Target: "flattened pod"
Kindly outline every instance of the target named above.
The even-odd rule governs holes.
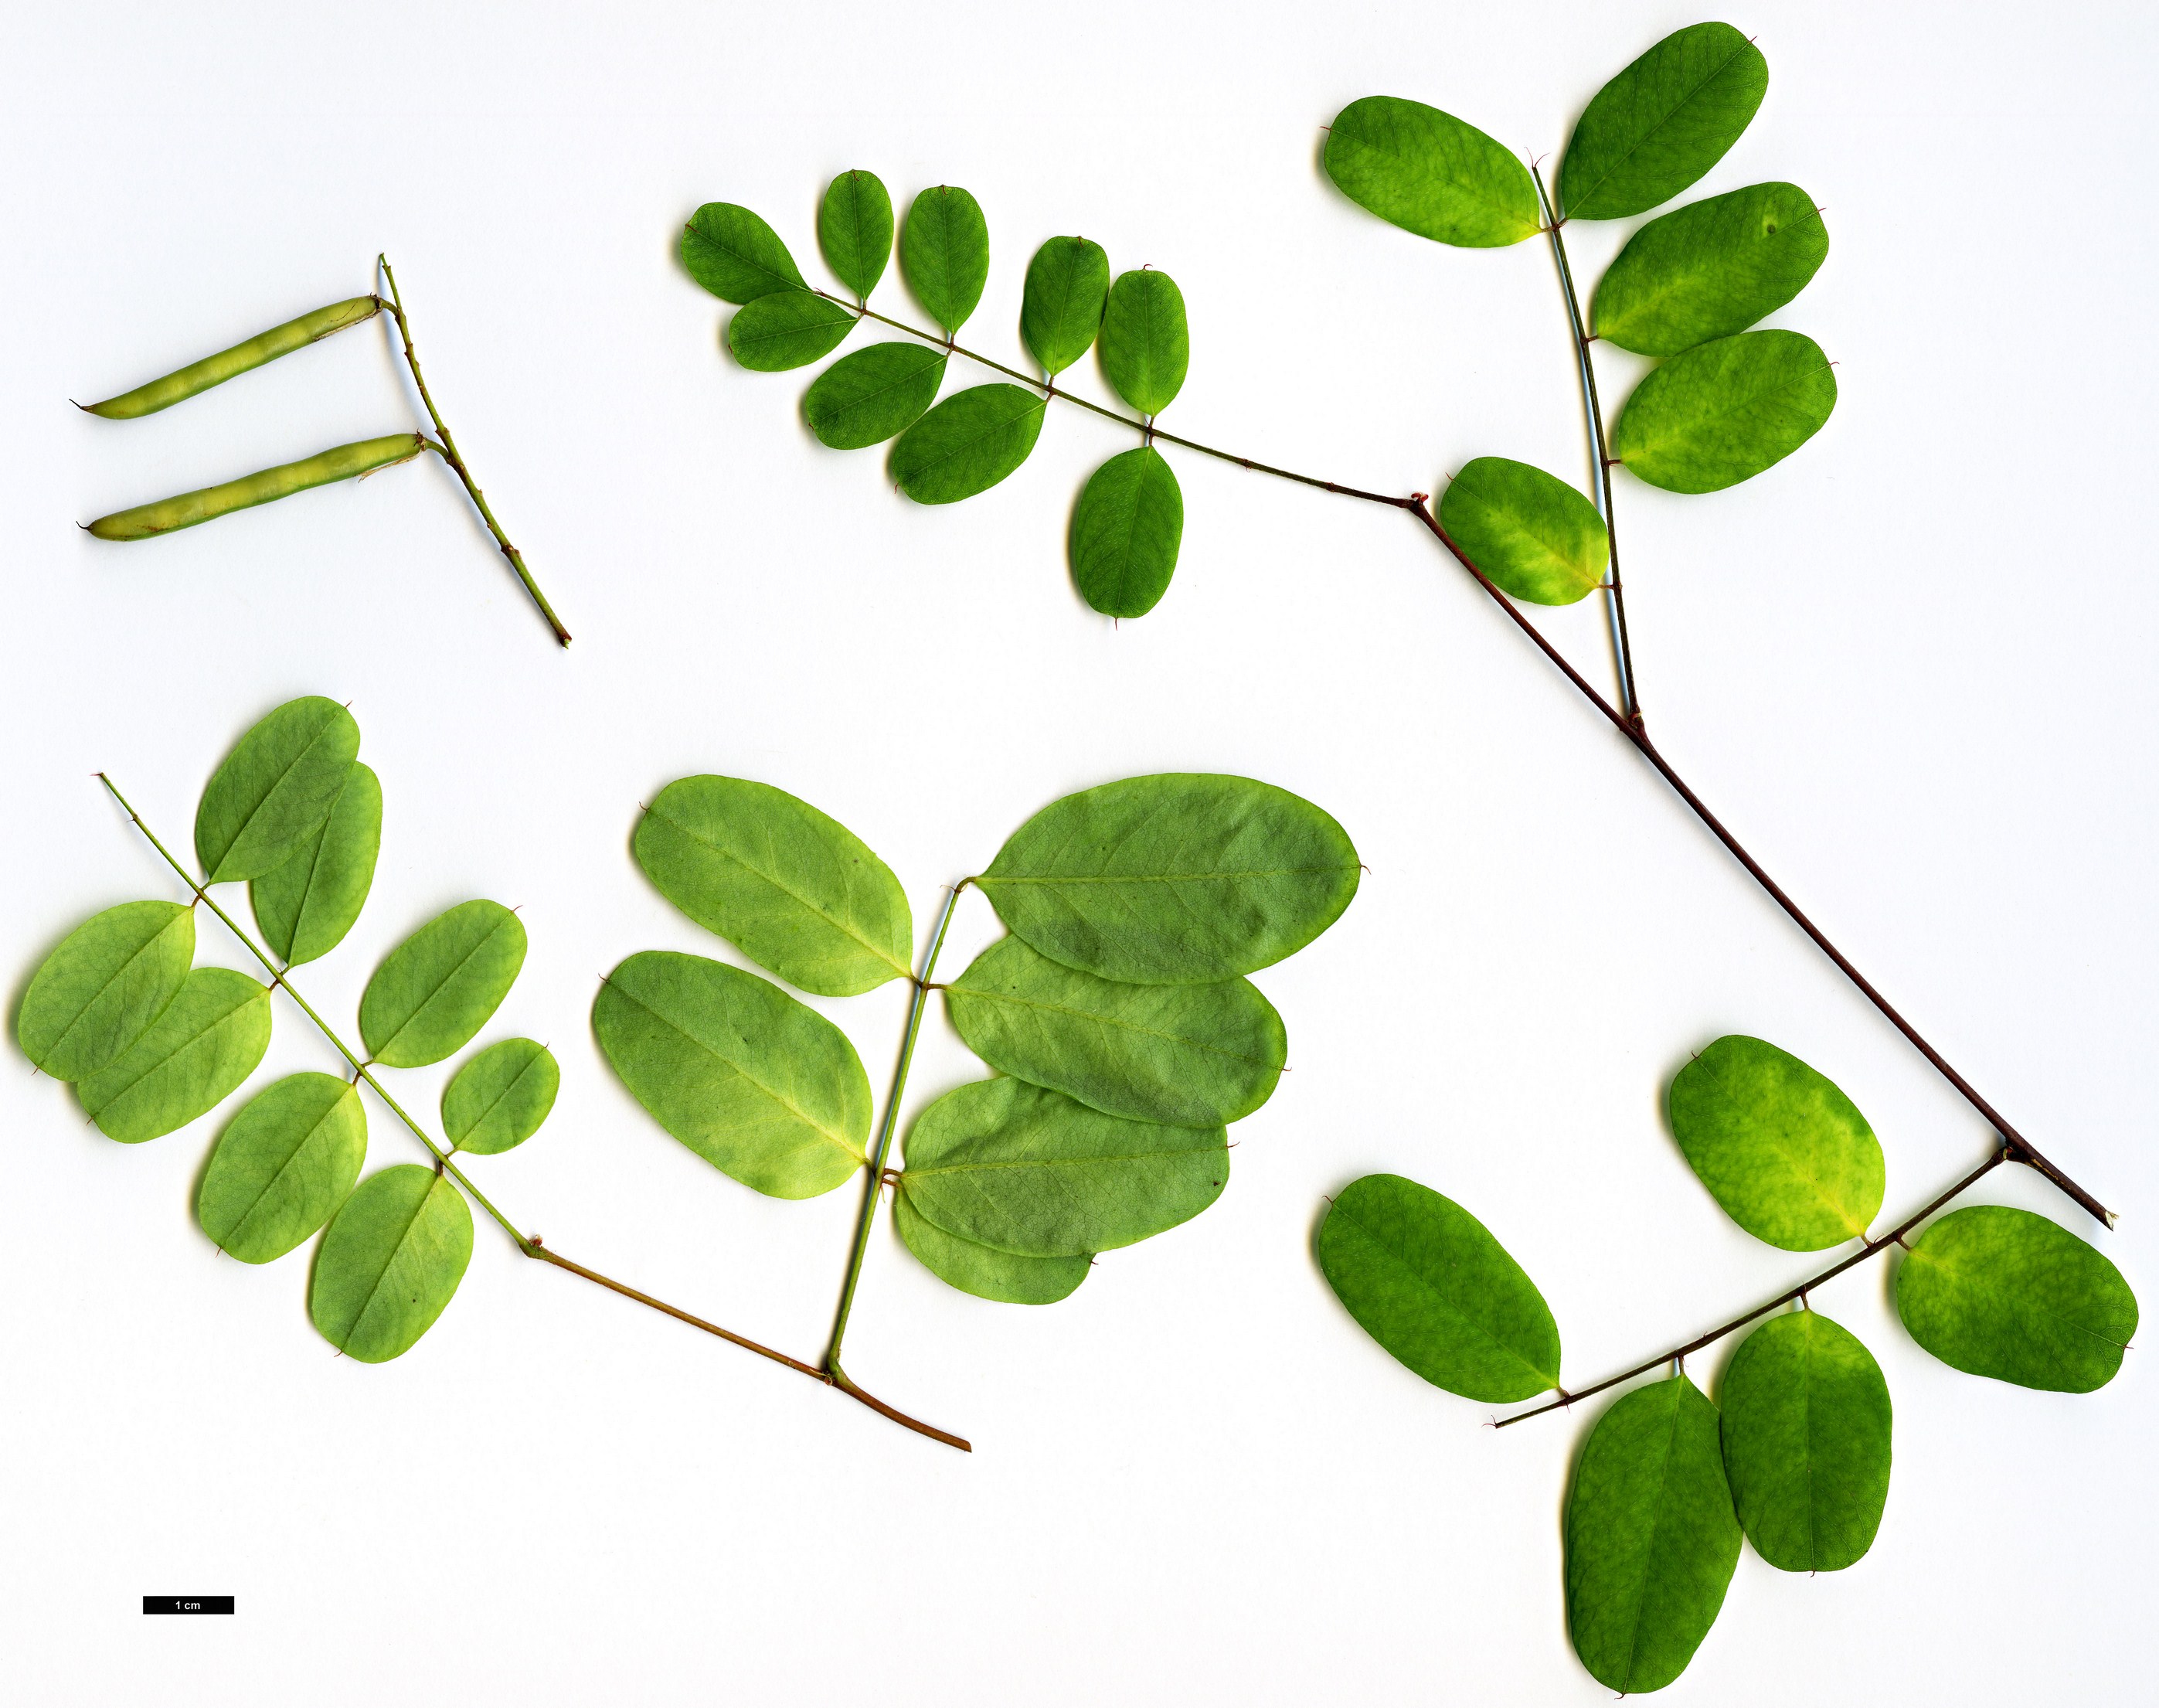
[[[108,400],[82,407],[88,412],[112,419],[132,419],[156,412],[245,372],[375,316],[383,305],[371,294],[335,303],[272,328],[242,343]]]
[[[274,467],[228,482],[109,515],[89,524],[87,531],[98,538],[117,541],[137,541],[175,531],[316,487],[351,479],[416,458],[432,443],[419,434],[407,432],[347,444],[291,463]]]

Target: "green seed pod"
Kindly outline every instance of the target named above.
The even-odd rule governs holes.
[[[370,294],[329,305],[266,331],[251,339],[116,397],[84,407],[86,411],[111,419],[132,419],[156,412],[254,368],[375,316],[382,307],[379,299]]]
[[[421,434],[407,432],[363,441],[329,449],[303,460],[268,468],[229,482],[110,515],[89,525],[88,531],[98,538],[122,541],[145,539],[205,522],[240,510],[282,499],[308,489],[353,478],[412,458],[433,446]]]

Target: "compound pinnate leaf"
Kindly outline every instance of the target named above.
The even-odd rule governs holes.
[[[2115,1375],[2140,1317],[2136,1297],[2115,1265],[2094,1248],[2044,1216],[2008,1207],[1978,1206],[1954,1211],[1930,1226],[1903,1259],[1896,1281],[1896,1303],[1904,1325],[1924,1349],[1956,1369],[2035,1389],[2082,1394],[2102,1387]]]
[[[357,753],[360,733],[346,709],[322,696],[306,696],[281,705],[248,730],[211,778],[199,802],[194,841],[207,882],[250,880],[275,870],[312,840],[329,816]]]
[[[1717,1410],[1685,1376],[1680,1375],[1629,1392],[1603,1413],[1582,1449],[1565,1514],[1566,1592],[1570,1635],[1585,1668],[1607,1688],[1628,1694],[1659,1690],[1680,1675],[1715,1621],[1737,1564],[1741,1537],[1722,1461]]]
[[[843,357],[812,381],[802,401],[805,418],[821,443],[834,449],[860,449],[886,441],[910,427],[935,401],[948,360],[943,350],[918,344],[896,341],[878,344]]]
[[[443,1093],[440,1106],[444,1133],[453,1150],[482,1155],[501,1153],[516,1147],[537,1131],[551,1109],[559,1089],[559,1068],[548,1049],[533,1040],[515,1037],[493,1044],[463,1064]]]
[[[1504,592],[1519,599],[1546,605],[1566,605],[1580,600],[1601,583],[1609,556],[1609,535],[1594,505],[1577,489],[1534,466],[1502,458],[1482,456],[1464,465],[1447,486],[1439,505],[1440,524],[1479,569]]]
[[[1152,417],[1168,406],[1183,386],[1188,365],[1188,329],[1184,303],[1178,287],[1166,273],[1142,268],[1121,274],[1111,288],[1100,333],[1100,359],[1105,375],[1123,400],[1141,415]]]
[[[637,862],[663,894],[692,920],[735,945],[758,964],[804,990],[827,996],[855,996],[909,974],[913,940],[912,914],[904,892],[888,867],[851,831],[808,803],[769,784],[707,774],[679,779],[660,790],[640,821],[632,844]]]
[[[1737,334],[1794,298],[1817,272],[1828,251],[1828,235],[1819,210],[1802,189],[1786,182],[1750,186],[1680,209],[1649,223],[1635,233],[1598,283],[1592,312],[1595,334],[1621,348],[1651,356],[1670,357],[1703,342]]]
[[[1812,1252],[1863,1235],[1883,1200],[1885,1171],[1881,1146],[1861,1113],[1831,1081],[1795,1057],[1758,1038],[1728,1034],[1709,1045],[1675,1075],[1668,1095],[1668,1110],[1675,1135],[1690,1164],[1723,1209],[1749,1234],[1783,1250]]]
[[[963,189],[940,185],[919,194],[910,206],[900,243],[900,256],[907,283],[918,300],[949,335],[955,334],[978,303],[989,272],[989,250],[986,220],[976,199]]]
[[[931,1272],[956,1289],[992,1302],[1035,1305],[1053,1303],[1069,1297],[1087,1276],[1092,1263],[1090,1256],[1038,1257],[1001,1251],[949,1233],[921,1218],[904,1191],[894,1196],[894,1225],[908,1248]]]
[[[1286,790],[1245,778],[1201,774],[1162,774],[1121,780],[1062,798],[1033,816],[1009,839],[977,884],[1012,933],[1050,959],[1110,980],[1141,984],[1206,984],[1252,972],[1283,959],[1308,944],[1337,919],[1356,893],[1360,872],[1356,851],[1340,826],[1319,808]]]
[[[1106,254],[1100,245],[1080,236],[1057,236],[1046,241],[1030,261],[1024,282],[1021,320],[1022,339],[1047,375],[1054,375],[1073,365],[1088,350],[1100,329],[1111,282]]]
[[[1009,383],[993,383],[965,390],[939,404],[905,431],[891,453],[889,471],[903,493],[918,503],[940,504],[960,501],[992,488],[1017,469],[1031,453],[1041,431],[1046,404],[1043,396]]]
[[[1451,115],[1414,101],[1375,96],[1354,101],[1335,118],[1323,156],[1328,176],[1347,196],[1379,217],[1419,235],[1457,246],[1509,246],[1537,233],[1542,223],[1534,183],[1521,160],[1489,136]]]
[[[1693,494],[1719,490],[1758,475],[1798,448],[1825,423],[1835,404],[1838,388],[1829,360],[1812,339],[1786,330],[1758,330],[1699,344],[1651,372],[1633,392],[1611,432],[1610,453],[1639,479],[1670,491]]]
[[[1720,1395],[1724,1457],[1737,1517],[1758,1554],[1779,1570],[1808,1572],[1844,1569],[1859,1560],[1872,1545],[1886,1502],[1891,1469],[1892,1405],[1882,1370],[1865,1346],[1847,1330],[1810,1309],[1771,1318],[1743,1340],[1724,1371]]]
[[[379,852],[382,807],[380,780],[370,767],[355,760],[322,829],[286,862],[251,882],[249,893],[253,913],[268,947],[290,967],[317,960],[337,946],[356,921],[369,893]]]
[[[668,1133],[732,1177],[767,1195],[786,1198],[814,1197],[846,1182],[864,1164],[872,1111],[868,1080],[852,1043],[831,1022],[763,978],[717,962],[665,950],[629,956],[608,976],[594,1002],[593,1025],[601,1048],[625,1086]]]
[[[319,1333],[348,1356],[364,1363],[384,1363],[407,1351],[431,1328],[457,1291],[469,1260],[473,1241],[471,1214],[454,1183],[424,1166],[406,1164],[380,1170],[360,1186],[337,1212],[317,1254],[309,1296],[310,1316]]]
[[[1150,445],[1113,456],[1090,476],[1074,509],[1069,539],[1069,553],[1075,584],[1091,609],[1116,618],[1137,618],[1152,610],[1166,592],[1175,570],[1184,518],[1181,489],[1169,463]]]
[[[1568,218],[1604,220],[1633,216],[1680,194],[1716,164],[1743,132],[1759,106],[1768,87],[1767,62],[1758,49],[1729,23],[1706,23],[1682,28],[1657,44],[1608,83],[1584,111],[1570,141],[1557,184],[1562,213]]]
[[[831,271],[859,298],[867,298],[880,280],[891,256],[894,229],[893,206],[887,188],[874,173],[854,168],[837,175],[829,185],[821,206],[818,225],[819,245]]]
[[[366,1148],[366,1122],[356,1085],[337,1076],[309,1071],[282,1078],[252,1098],[225,1128],[196,1195],[196,1218],[205,1233],[227,1254],[251,1264],[267,1263],[293,1250],[325,1224],[349,1193],[360,1172]]]
[[[784,243],[760,216],[738,204],[712,203],[700,206],[686,225],[679,251],[686,268],[698,284],[724,301],[743,305],[774,292],[806,290],[806,284]]]
[[[1190,1219],[1219,1198],[1230,1172],[1224,1128],[1194,1129],[1125,1120],[1100,1113],[1059,1094],[1009,1078],[963,1084],[925,1108],[908,1134],[900,1188],[921,1217],[943,1230],[1000,1251],[1039,1257],[1078,1257],[1136,1243]]]
[[[726,335],[729,348],[742,367],[754,371],[785,371],[817,361],[839,345],[858,323],[859,317],[849,308],[806,291],[774,292],[743,306],[730,320]]]
[[[77,1082],[76,1092],[82,1106],[106,1136],[122,1143],[138,1143],[174,1131],[206,1113],[240,1086],[259,1064],[268,1045],[272,1024],[268,989],[242,974],[220,968],[202,968],[189,973],[177,996],[133,1043],[107,1066]]]
[[[139,901],[106,908],[74,929],[40,965],[24,995],[18,1014],[17,1037],[23,1052],[39,1069],[63,1082],[79,1080],[111,1064],[153,1024],[179,996],[189,975],[196,940],[192,908],[159,901]]]
[[[1448,1391],[1489,1404],[1523,1400],[1558,1385],[1561,1345],[1556,1325],[1540,1293],[1521,1268],[1477,1219],[1443,1195],[1397,1175],[1375,1174],[1354,1181],[1336,1197],[1320,1227],[1315,1245],[1321,1271],[1347,1310],[1386,1351],[1423,1379]]]
[[[412,934],[381,964],[364,991],[359,1015],[362,1038],[373,1059],[392,1067],[413,1068],[441,1061],[469,1043],[502,1002],[520,970],[527,948],[526,933],[513,912],[492,900],[473,900],[452,908]]]
[[[1119,983],[1062,965],[1008,936],[989,947],[945,991],[952,1024],[971,1050],[997,1071],[1065,1095],[1106,1114],[1182,1126],[1206,1127],[1240,1120],[1263,1105],[1275,1089],[1286,1058],[1286,1033],[1278,1013],[1259,991],[1243,978],[1212,984],[1152,986]]]

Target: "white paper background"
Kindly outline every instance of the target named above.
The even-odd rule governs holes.
[[[750,375],[716,349],[720,307],[675,267],[671,239],[707,199],[771,217],[807,267],[816,195],[857,164],[905,195],[963,183],[987,210],[997,262],[967,339],[1011,359],[1024,258],[1043,236],[1079,230],[1173,272],[1192,310],[1193,360],[1165,426],[1255,457],[1393,491],[1492,451],[1586,473],[1560,308],[1541,246],[1447,251],[1384,226],[1335,195],[1315,169],[1320,126],[1352,97],[1415,96],[1553,154],[1599,82],[1695,8],[1666,4],[75,6],[18,13],[1,112],[11,343],[0,403],[4,678],[0,962],[11,992],[69,926],[115,902],[179,893],[90,774],[107,769],[183,846],[196,790],[256,717],[304,692],[349,699],[389,800],[373,899],[302,988],[348,1017],[375,958],[436,909],[484,893],[520,906],[528,971],[486,1034],[551,1042],[564,1090],[526,1150],[474,1166],[526,1227],[586,1263],[814,1358],[827,1326],[857,1199],[780,1203],[737,1187],[666,1138],[627,1100],[591,1043],[596,978],[627,952],[669,946],[733,956],[670,910],[626,853],[639,804],[670,778],[712,769],[770,780],[820,804],[894,866],[926,927],[941,886],[1059,793],[1122,774],[1203,768],[1261,776],[1310,796],[1350,829],[1371,868],[1333,930],[1264,977],[1292,1037],[1294,1072],[1239,1130],[1235,1180],[1214,1210],[1173,1234],[1107,1258],[1071,1302],[1046,1311],[991,1307],[930,1278],[880,1225],[851,1341],[851,1366],[874,1390],[974,1439],[967,1457],[556,1271],[484,1229],[455,1306],[412,1355],[373,1369],[334,1358],[308,1325],[303,1257],[261,1271],[224,1259],[194,1228],[192,1185],[219,1121],[122,1148],[15,1057],[0,1081],[0,1630],[19,1700],[39,1702],[1595,1702],[1562,1619],[1558,1516],[1571,1451],[1596,1411],[1494,1433],[1394,1364],[1333,1302],[1307,1255],[1323,1196],[1360,1172],[1412,1174],[1473,1207],[1540,1281],[1587,1381],[1808,1273],[1750,1241],[1691,1180],[1658,1114],[1685,1053],[1723,1031],[1767,1035],[1851,1093],[1883,1136],[1892,1214],[1923,1201],[1985,1152],[1971,1114],[1782,919],[1648,772],[1402,516],[1184,457],[1185,552],[1156,614],[1120,628],[1090,616],[1062,567],[1068,508],[1108,425],[1059,411],[1028,466],[992,494],[920,510],[894,496],[877,454],[834,454],[797,414],[803,376]],[[1746,488],[1676,499],[1622,481],[1636,656],[1651,727],[1680,769],[1839,941],[2001,1109],[2125,1212],[2119,1236],[2021,1172],[1980,1196],[2028,1205],[2099,1240],[2151,1298],[2153,1020],[2153,28],[2130,6],[1753,4],[1768,100],[1701,193],[1789,178],[1826,204],[1834,249],[1815,286],[1772,323],[1804,329],[1841,364],[1832,423],[1789,463]],[[1968,1379],[1921,1354],[1893,1322],[1882,1264],[1823,1291],[1876,1350],[1896,1397],[1898,1457],[1886,1523],[1872,1554],[1815,1581],[1742,1560],[1722,1618],[1671,1700],[1793,1704],[2147,1700],[2155,1518],[2148,1353],[2092,1398]],[[378,247],[400,267],[431,381],[489,493],[579,639],[559,655],[432,464],[316,494],[165,541],[110,547],[70,525],[127,504],[415,423],[379,325],[134,424],[77,415],[131,385],[324,301],[365,290]],[[900,989],[821,1004],[857,1040],[875,1080],[888,1072]],[[909,1103],[978,1071],[935,1019]],[[234,1592],[233,1620],[146,1620],[148,1592]],[[1609,665],[1592,606],[1550,629],[1601,683]],[[331,1065],[282,1007],[269,1069]],[[1572,234],[1586,281],[1625,226]],[[949,966],[992,934],[971,900]],[[417,1153],[378,1115],[377,1162]],[[396,1088],[431,1110],[446,1068]]]

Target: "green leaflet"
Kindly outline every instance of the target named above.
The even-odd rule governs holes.
[[[1664,39],[1608,83],[1591,102],[1576,127],[1558,178],[1559,199],[1565,217],[1602,220],[1633,216],[1680,194],[1716,164],[1743,132],[1761,104],[1768,82],[1766,61],[1759,51],[1729,23],[1706,23],[1685,28]]]
[[[551,1109],[559,1089],[559,1068],[548,1049],[533,1040],[515,1038],[497,1042],[463,1064],[442,1095],[441,1111],[444,1133],[453,1150],[474,1154],[496,1154],[515,1148],[536,1132]]]
[[[177,996],[140,1037],[111,1064],[77,1082],[76,1092],[82,1106],[107,1137],[134,1144],[161,1136],[194,1121],[230,1095],[259,1064],[270,1041],[271,1021],[268,989],[243,975],[222,968],[202,968],[189,973]]]
[[[601,1048],[625,1086],[670,1134],[732,1177],[769,1196],[806,1198],[841,1186],[864,1164],[871,1116],[869,1083],[852,1046],[833,1024],[763,978],[719,963],[670,951],[649,951],[629,956],[607,978],[594,1003],[593,1025]]]
[[[356,922],[370,889],[379,852],[382,806],[380,780],[370,767],[355,760],[322,830],[284,862],[250,882],[250,903],[267,946],[290,967],[314,960],[334,949]]]
[[[781,240],[759,215],[738,204],[712,202],[699,208],[686,226],[680,249],[682,262],[695,281],[722,300],[743,305],[775,292],[807,289],[805,282]]]
[[[831,271],[860,298],[867,298],[880,279],[891,256],[894,225],[892,202],[883,183],[872,173],[855,168],[839,174],[829,185],[821,206],[818,225],[819,245]]]
[[[1577,603],[1600,584],[1610,555],[1607,528],[1593,504],[1572,487],[1531,465],[1498,457],[1480,457],[1464,465],[1442,494],[1438,513],[1442,526],[1483,572],[1504,592],[1517,598],[1548,606]]]
[[[1812,278],[1828,253],[1828,237],[1820,212],[1803,190],[1787,182],[1750,186],[1680,209],[1649,223],[1635,233],[1598,283],[1592,310],[1594,334],[1623,349],[1652,356],[1670,357],[1706,341],[1739,333],[1794,298]]]
[[[1031,259],[1025,277],[1021,318],[1022,338],[1046,374],[1053,376],[1076,363],[1093,344],[1102,324],[1111,280],[1105,252],[1100,245],[1080,236],[1058,236],[1045,241]]]
[[[910,206],[900,243],[900,259],[908,285],[918,300],[949,335],[956,334],[978,303],[989,272],[989,250],[986,220],[975,198],[962,188],[940,186],[920,193]]]
[[[296,1248],[327,1223],[353,1189],[366,1151],[366,1124],[356,1085],[336,1076],[310,1071],[283,1077],[253,1097],[228,1124],[217,1144],[197,1194],[196,1215],[204,1231],[226,1253],[251,1265],[270,1262]]]
[[[1138,413],[1150,418],[1166,408],[1181,390],[1188,365],[1188,329],[1183,298],[1173,281],[1166,273],[1142,269],[1121,274],[1110,291],[1100,333],[1100,358],[1104,371],[1120,396]]]
[[[887,865],[853,834],[816,808],[774,786],[738,779],[701,775],[676,780],[659,793],[640,821],[632,844],[638,863],[663,894],[695,922],[736,945],[753,961],[802,989],[827,996],[852,996],[910,974],[914,928],[906,894]]]
[[[1015,471],[1032,452],[1041,429],[1047,400],[1040,395],[1009,383],[993,383],[962,391],[939,404],[906,431],[890,453],[890,473],[902,491],[919,504],[942,504],[962,500],[993,487]]]
[[[1762,329],[1713,341],[1687,351],[1649,374],[1630,396],[1611,432],[1610,453],[1642,480],[1670,491],[1693,494],[1722,489],[1758,474],[1797,449],[1826,422],[1836,401],[1836,383],[1828,360],[1811,339],[1789,331]]]
[[[41,964],[23,997],[16,1023],[18,1043],[36,1068],[61,1081],[80,1080],[112,1064],[164,1012],[179,994],[189,975],[195,942],[194,914],[190,908],[163,902],[141,900],[105,909],[74,929]]]
[[[1517,1402],[1559,1385],[1561,1339],[1551,1312],[1534,1283],[1481,1223],[1457,1203],[1402,1176],[1375,1174],[1356,1180],[1335,1198],[1319,1228],[1315,1246],[1322,1272],[1351,1316],[1389,1353],[1423,1379],[1448,1391],[1487,1403]]]
[[[1856,1561],[1872,1545],[1886,1502],[1891,1468],[1892,1405],[1880,1369],[1865,1346],[1846,1329],[1810,1309],[1771,1318],[1742,1341],[1724,1372],[1720,1395],[1724,1457],[1738,1519],[1758,1554],[1779,1570],[1809,1572],[1844,1569]]]
[[[1931,1225],[1906,1255],[1897,1276],[1896,1302],[1903,1322],[1923,1348],[1954,1369],[2031,1388],[2076,1393],[2094,1390],[2113,1379],[2138,1323],[2136,1298],[2115,1265],[2092,1246],[2043,1216],[2009,1207],[1979,1206],[1954,1211]]]
[[[1668,1110],[1675,1135],[1693,1169],[1727,1213],[1751,1234],[1784,1250],[1816,1251],[1863,1235],[1882,1203],[1886,1172],[1880,1144],[1860,1112],[1832,1082],[1798,1058],[1759,1039],[1732,1034],[1714,1041],[1676,1074],[1668,1094]]]
[[[1380,218],[1421,236],[1457,246],[1507,246],[1535,235],[1543,224],[1534,184],[1523,163],[1494,138],[1451,115],[1414,101],[1376,96],[1356,101],[1336,116],[1323,155],[1328,175],[1344,194]]]
[[[407,937],[378,967],[362,996],[359,1017],[363,1041],[374,1060],[392,1067],[417,1068],[443,1060],[469,1042],[503,1001],[520,970],[527,948],[525,929],[511,910],[489,900],[473,900],[452,908]]]
[[[1565,1512],[1566,1592],[1570,1634],[1585,1668],[1607,1688],[1628,1694],[1659,1690],[1680,1676],[1714,1622],[1737,1563],[1741,1536],[1722,1462],[1717,1409],[1682,1374],[1635,1390],[1618,1400],[1599,1419],[1580,1456]]]
[[[726,331],[728,347],[742,366],[754,371],[784,371],[821,360],[842,342],[860,319],[852,309],[805,291],[786,291],[761,296],[737,310]]]
[[[1092,1265],[1090,1256],[1036,1257],[1000,1251],[949,1233],[923,1219],[905,1192],[894,1194],[894,1224],[907,1248],[934,1274],[956,1289],[992,1302],[1047,1305],[1069,1297],[1086,1277]]]
[[[925,1108],[908,1134],[900,1188],[920,1217],[947,1232],[1002,1251],[1039,1257],[1077,1257],[1138,1242],[1190,1219],[1219,1198],[1230,1171],[1224,1129],[1200,1130],[1127,1121],[1099,1113],[1056,1093],[1007,1078],[963,1084]]]
[[[369,1177],[339,1209],[317,1252],[308,1307],[317,1330],[347,1355],[363,1363],[384,1363],[407,1351],[432,1325],[455,1292],[469,1260],[474,1236],[470,1213],[453,1183],[424,1166],[407,1164],[383,1169]]]
[[[345,708],[322,696],[306,696],[282,704],[247,731],[210,779],[199,803],[194,831],[195,848],[208,883],[252,879],[271,872],[301,849],[322,828],[344,784],[360,741],[357,726]]]
[[[1147,986],[1113,982],[1046,959],[1015,937],[993,943],[945,991],[952,1023],[971,1050],[997,1071],[1059,1092],[1106,1114],[1181,1126],[1207,1127],[1233,1121],[1255,1112],[1272,1094],[1286,1058],[1286,1033],[1278,1013],[1257,989],[1243,978],[1204,985]]]
[[[1062,798],[1033,816],[1009,839],[977,882],[1009,930],[1048,958],[1113,981],[1144,984],[1210,983],[1262,969],[1306,946],[1338,918],[1356,893],[1360,871],[1356,851],[1341,827],[1320,809],[1282,789],[1237,776],[1163,773],[1115,782]]]
[[[1074,509],[1067,546],[1074,582],[1091,609],[1116,618],[1137,618],[1152,610],[1166,592],[1176,567],[1184,516],[1181,490],[1172,468],[1150,444],[1115,455],[1091,474]]]
[[[802,409],[806,421],[821,443],[834,449],[860,449],[886,441],[911,426],[934,402],[947,364],[942,350],[913,342],[881,343],[845,356],[819,375],[805,395]]]

